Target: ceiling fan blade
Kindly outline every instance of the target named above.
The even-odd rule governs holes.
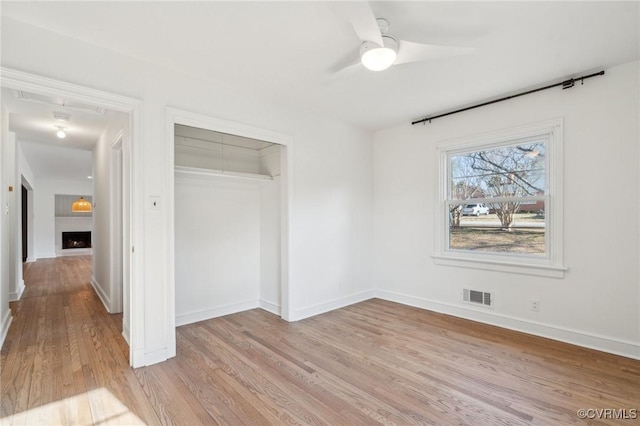
[[[349,18],[354,29],[359,39],[363,41],[372,41],[382,46],[383,44],[382,37],[374,14],[368,2],[364,1],[351,1],[351,2],[340,3]]]
[[[330,86],[340,81],[343,81],[348,78],[357,74],[364,69],[359,60],[358,62],[354,62],[332,73],[324,82],[324,86]]]
[[[356,64],[360,64],[361,62],[359,58],[359,49],[351,49],[339,60],[331,66],[328,70],[328,72],[333,74],[341,71],[344,69]]]
[[[416,43],[402,40],[399,43],[398,54],[394,65],[407,63],[427,61],[437,59],[464,55],[469,54],[475,51],[475,48],[452,46],[445,46]]]

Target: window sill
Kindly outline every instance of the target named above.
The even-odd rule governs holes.
[[[457,256],[455,257],[439,255],[432,256],[435,263],[439,265],[470,268],[529,275],[556,278],[564,278],[564,274],[569,268],[555,266],[514,262],[500,261],[485,259],[469,258]]]

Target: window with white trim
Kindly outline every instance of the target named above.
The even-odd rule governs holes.
[[[440,156],[438,213],[436,217],[436,263],[557,277],[562,277],[565,269],[563,263],[562,206],[562,119],[548,121],[464,139],[443,142],[439,146]]]

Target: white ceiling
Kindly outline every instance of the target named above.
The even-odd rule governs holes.
[[[357,67],[351,72],[336,74],[337,69],[357,61],[360,42],[339,2],[185,2],[1,2],[3,18],[15,19],[78,39],[202,79],[222,82],[288,108],[322,114],[371,130],[377,130],[535,86],[558,81],[640,58],[639,2],[519,2],[371,2],[375,16],[387,18],[391,24],[389,34],[399,39],[425,43],[473,47],[475,52],[468,55],[397,66],[382,72],[371,72]],[[56,177],[85,179],[91,172],[90,152],[113,113],[108,111],[103,115],[61,107],[61,101],[71,105],[72,100],[48,99],[53,105],[16,100],[14,92],[3,88],[2,103],[11,112],[10,127],[25,143],[23,149],[37,177]],[[55,138],[53,111],[63,111],[71,114],[65,141]]]
[[[363,70],[333,78],[331,73],[341,64],[356,60],[360,43],[338,2],[2,2],[3,16],[38,26],[207,80],[223,81],[277,104],[330,116],[366,129],[376,130],[518,90],[635,60],[639,57],[638,2],[371,2],[376,16],[387,18],[391,24],[389,33],[397,38],[426,43],[476,47],[474,54],[422,63],[401,65],[378,73]]]
[[[83,180],[92,175],[92,151],[97,141],[109,122],[117,114],[123,113],[106,110],[59,97],[49,97],[27,92],[20,92],[2,87],[2,104],[9,113],[9,130],[15,133],[22,147],[23,152],[36,178],[49,178]],[[65,122],[57,121],[53,113],[65,113],[70,119]],[[56,136],[57,126],[65,127],[66,138],[61,139]]]
[[[22,140],[67,148],[73,148],[87,150],[92,150],[96,142],[107,125],[116,113],[111,111],[100,109],[58,97],[51,97],[2,88],[2,103],[10,113],[9,130],[19,135]],[[53,114],[58,112],[65,114],[69,117],[69,121],[57,121]],[[62,126],[67,136],[63,139],[56,138],[57,126]]]

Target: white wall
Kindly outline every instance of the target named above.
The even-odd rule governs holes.
[[[261,223],[260,228],[261,233],[260,240],[261,247],[260,282],[260,306],[264,309],[278,315],[282,314],[281,306],[282,300],[282,229],[281,225],[283,218],[281,212],[282,199],[281,192],[283,182],[281,174],[282,170],[281,160],[282,150],[287,149],[279,145],[274,145],[260,151],[260,173],[271,176],[274,180],[262,181],[260,189]]]
[[[18,253],[20,249],[20,245],[18,244],[19,228],[21,225],[21,217],[19,203],[21,198],[20,181],[17,174],[17,145],[15,133],[8,132],[2,151],[4,166],[4,175],[3,190],[7,191],[7,195],[5,209],[8,209],[8,231],[7,236],[8,240],[9,296],[10,301],[18,300],[22,293],[24,286],[22,281],[21,264],[21,257]]]
[[[273,180],[261,182],[259,195],[260,199],[260,306],[264,309],[279,315],[281,311],[281,228],[280,224],[281,218],[280,198],[281,180],[280,176],[275,176]]]
[[[257,307],[260,295],[260,182],[256,180],[219,176],[192,178],[177,175],[175,183],[175,268],[176,324],[182,325],[234,312]]]
[[[93,228],[92,241],[93,251],[92,284],[109,313],[121,312],[120,302],[114,299],[121,297],[122,290],[111,288],[116,285],[122,286],[121,281],[112,276],[112,252],[111,247],[113,233],[117,231],[113,229],[114,225],[111,201],[112,191],[112,171],[111,164],[113,152],[112,146],[120,136],[128,137],[129,126],[127,114],[117,113],[101,135],[93,151]]]
[[[593,78],[569,90],[553,89],[475,110],[435,120],[430,124],[413,126],[406,124],[375,134],[375,239],[374,274],[376,287],[381,296],[393,300],[636,357],[640,357],[639,199],[638,195],[639,121],[639,70],[636,62],[608,69],[603,77]],[[543,120],[564,116],[565,154],[565,229],[564,242],[567,271],[564,280],[436,265],[430,256],[434,253],[434,239],[438,160],[435,146],[441,141]],[[473,308],[460,302],[462,288],[471,284],[476,288],[495,291],[495,309]],[[530,300],[540,300],[540,312],[529,310]]]
[[[55,194],[76,194],[93,195],[93,184],[91,180],[79,181],[62,179],[36,178],[34,194],[34,250],[36,259],[57,257],[57,246],[60,246],[59,236],[56,235],[55,200]]]
[[[306,122],[305,134],[296,139],[305,142],[295,145],[295,168],[294,195],[295,205],[292,210],[291,231],[294,237],[291,246],[294,279],[298,286],[292,290],[293,316],[298,319],[313,315],[372,297],[370,252],[372,243],[372,147],[369,135],[349,127],[327,122]]]
[[[9,193],[6,188],[10,177],[7,173],[9,155],[7,154],[9,134],[8,127],[9,118],[6,110],[2,107],[0,117],[0,182],[1,187],[0,204],[0,345],[4,342],[11,322],[11,312],[9,308],[9,294],[10,290],[9,279],[9,270],[10,266],[9,255],[9,212],[8,208],[9,198]]]
[[[300,318],[368,297],[370,293],[370,255],[372,220],[372,156],[371,135],[348,125],[301,112],[284,109],[214,81],[202,81],[190,76],[163,69],[77,40],[4,18],[2,24],[2,66],[112,92],[142,100],[142,138],[138,157],[134,159],[144,201],[144,211],[134,211],[138,228],[134,230],[136,262],[141,266],[136,275],[145,281],[133,283],[143,298],[141,306],[134,307],[137,325],[133,350],[135,365],[161,361],[172,353],[169,325],[171,301],[168,285],[168,265],[173,263],[168,245],[168,210],[174,207],[162,203],[168,196],[170,175],[169,156],[165,142],[166,106],[172,106],[293,136],[295,143],[290,213],[290,287],[294,318]],[[149,197],[160,197],[161,208],[153,211],[148,204]]]

